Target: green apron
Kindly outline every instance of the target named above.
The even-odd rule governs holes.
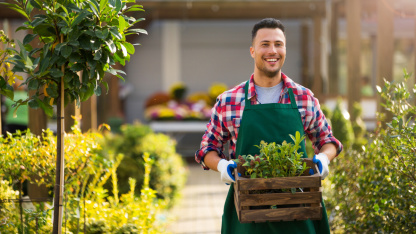
[[[252,105],[248,99],[248,80],[245,87],[245,105],[243,115],[240,125],[236,149],[236,156],[250,154],[259,154],[259,149],[254,145],[259,145],[261,140],[269,143],[274,142],[281,144],[285,139],[288,143],[293,141],[288,134],[295,135],[297,130],[304,135],[303,125],[301,119],[292,89],[289,89],[290,100],[291,104],[272,103],[266,104]],[[259,223],[239,223],[234,203],[234,188],[231,184],[224,206],[224,212],[222,218],[222,225],[221,234],[239,234],[248,233],[253,234],[286,233],[317,233],[319,234],[330,233],[327,216],[324,204],[322,201],[323,212],[322,219],[317,221],[308,220],[302,221],[269,222]],[[304,157],[307,158],[304,141],[300,150],[304,153]]]

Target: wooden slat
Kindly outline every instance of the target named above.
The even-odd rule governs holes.
[[[236,189],[235,188],[234,195],[234,203],[236,210],[237,215],[239,220],[241,220],[240,213],[241,213],[241,209],[239,197],[239,193],[235,191],[239,191]],[[236,183],[233,184],[236,185]]]
[[[302,176],[300,177],[287,177],[271,178],[265,179],[261,178],[251,179],[246,179],[242,178],[241,180],[237,181],[240,190],[254,190],[273,189],[296,188],[302,188],[321,187],[321,182],[320,177],[316,176]]]
[[[346,2],[347,14],[347,74],[348,80],[348,112],[352,115],[354,114],[353,107],[356,102],[360,103],[361,95],[361,71],[360,67],[361,47],[361,37],[357,35],[361,35],[361,21],[360,0],[350,0]]]
[[[254,222],[278,221],[283,221],[304,220],[309,219],[314,220],[318,220],[322,218],[322,211],[321,207],[296,207],[294,208],[285,208],[269,210],[249,210],[241,212],[241,221],[239,221],[243,223],[252,222],[253,220],[257,220]]]
[[[391,81],[393,80],[393,64],[394,44],[394,36],[392,32],[394,31],[394,14],[389,7],[393,4],[393,0],[385,0],[383,1],[379,1],[377,5],[377,34],[376,41],[377,45],[376,58],[376,75],[377,83],[380,87],[384,87],[384,79]],[[382,100],[380,95],[377,95],[377,104],[378,102],[377,111],[382,112],[386,114],[386,120],[388,121],[392,119],[392,114],[384,109],[381,105]]]
[[[322,36],[322,20],[323,18],[319,16],[315,16],[313,19],[314,30],[313,37],[313,76],[312,90],[317,98],[320,99],[322,96],[323,91],[322,68],[322,41],[323,43]]]
[[[269,206],[276,205],[299,204],[307,204],[314,203],[318,204],[321,202],[322,192],[298,192],[293,194],[291,193],[278,193],[256,194],[241,194],[240,199],[240,206],[252,206],[271,205]]]
[[[339,2],[332,1],[331,6],[331,21],[329,22],[330,26],[330,31],[329,29],[330,37],[331,49],[328,60],[329,90],[328,89],[329,94],[335,95],[339,94],[339,77],[338,73],[339,67],[339,58],[338,43],[339,37],[338,32],[339,28],[338,25],[339,15],[338,11],[339,7]]]
[[[162,19],[248,19],[255,19],[267,17],[284,18],[307,18],[315,15],[319,15],[323,16],[325,13],[324,1],[320,0],[302,1],[296,1],[280,0],[278,1],[191,1],[141,1],[147,15],[155,16]]]

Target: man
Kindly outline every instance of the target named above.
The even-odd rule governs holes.
[[[320,108],[319,103],[311,91],[294,82],[281,71],[286,57],[286,39],[282,23],[276,19],[266,18],[254,25],[252,32],[252,45],[249,52],[254,60],[254,72],[249,80],[220,95],[212,110],[212,115],[206,131],[202,138],[201,147],[196,153],[195,158],[206,170],[211,169],[221,172],[221,181],[230,184],[235,181],[234,177],[231,173],[236,166],[235,162],[226,160],[223,151],[225,143],[230,142],[229,153],[232,159],[244,154],[255,154],[260,141],[281,143],[285,140],[290,143],[289,133],[293,135],[298,131],[302,134],[306,134],[312,142],[315,151],[314,162],[318,164],[323,179],[328,175],[328,164],[342,151],[342,145],[337,139],[333,137],[331,129]],[[224,212],[222,220],[222,233],[329,233],[329,227],[325,208],[323,208],[323,218],[319,221],[305,220],[307,221],[251,223],[241,224],[238,220],[234,205],[233,186],[231,186],[224,206]],[[300,150],[306,155],[304,143]]]

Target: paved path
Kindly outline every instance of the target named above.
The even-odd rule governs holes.
[[[179,204],[178,203],[172,211],[177,218],[175,222],[168,229],[174,234],[216,234],[220,233],[221,227],[221,219],[225,200],[229,187],[221,182],[219,173],[211,170],[205,172],[194,160],[187,159],[189,171],[189,175],[187,183],[183,191],[183,196]]]

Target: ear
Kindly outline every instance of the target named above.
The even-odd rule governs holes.
[[[253,59],[254,57],[254,49],[252,45],[250,48],[250,54]]]

